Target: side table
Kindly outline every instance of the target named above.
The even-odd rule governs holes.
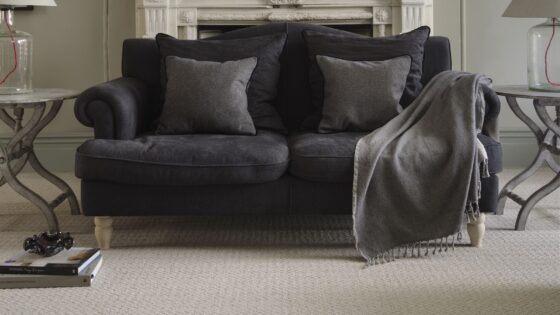
[[[560,166],[554,157],[560,155],[560,93],[543,92],[530,90],[527,86],[497,86],[495,89],[498,95],[505,96],[510,107],[516,116],[528,126],[536,138],[539,148],[538,153],[529,167],[516,176],[504,186],[499,195],[498,207],[497,214],[503,214],[504,208],[507,198],[509,198],[521,206],[517,219],[515,227],[516,230],[524,230],[528,216],[533,207],[543,198],[557,189],[560,185]],[[549,182],[536,191],[527,200],[512,192],[515,188],[535,173],[544,164],[548,165],[557,175]],[[533,99],[533,105],[538,117],[544,125],[544,130],[536,123],[522,110],[517,101],[518,98]],[[552,118],[546,108],[552,108],[555,112],[556,119]]]
[[[64,100],[76,98],[79,93],[75,91],[59,89],[35,89],[31,92],[26,94],[0,95],[0,119],[14,131],[13,135],[7,144],[0,145],[0,186],[7,184],[15,191],[40,209],[47,221],[49,233],[59,232],[59,223],[53,210],[66,200],[68,200],[72,214],[80,214],[80,209],[76,196],[67,183],[47,170],[39,161],[33,149],[34,141],[39,133],[56,117],[62,105]],[[48,202],[38,194],[20,182],[18,175],[27,163],[31,166],[36,173],[57,187],[62,192],[52,201]],[[23,123],[24,114],[26,110],[33,112],[27,123]],[[49,110],[47,103],[51,103]],[[12,110],[13,116],[8,113]]]

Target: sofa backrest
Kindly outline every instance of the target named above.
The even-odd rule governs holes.
[[[305,30],[314,30],[329,33],[350,33],[329,27],[300,23],[273,23],[245,28],[225,33],[212,39],[228,39],[243,38],[275,33],[284,32],[288,34],[287,41],[281,59],[282,68],[278,88],[276,107],[288,129],[293,130],[298,129],[302,121],[312,110],[310,88],[308,77],[308,61],[305,44],[301,33]],[[154,120],[158,117],[161,110],[160,58],[156,43],[151,39],[129,39],[124,41],[122,69],[123,76],[136,78],[146,83],[150,91],[151,103],[154,104],[152,113]],[[451,57],[449,40],[444,37],[432,36],[427,42],[425,48],[422,83],[426,84],[435,75],[443,71],[451,69]]]

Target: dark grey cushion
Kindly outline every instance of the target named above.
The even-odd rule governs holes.
[[[404,56],[382,61],[349,61],[326,56],[317,56],[317,61],[324,78],[324,102],[322,110],[322,118],[317,131],[323,133],[349,131],[372,131],[382,126],[400,112],[402,108],[399,104],[406,82],[407,76],[410,70],[411,60],[409,56]]]
[[[132,140],[89,140],[78,148],[76,158],[76,176],[83,179],[132,184],[168,185],[244,184],[269,182],[277,179],[287,170],[289,155],[287,141],[284,136],[270,131],[258,131],[256,136],[211,135],[204,134],[184,135],[148,135]]]
[[[220,62],[202,61],[172,56],[166,58],[167,76],[166,97],[157,129],[158,134],[218,133],[223,134],[255,135],[256,130],[247,108],[247,85],[258,60],[254,57],[233,61]]]
[[[351,183],[353,176],[354,151],[357,143],[361,137],[365,136],[368,132],[347,132],[327,134],[321,134],[313,132],[301,132],[290,137],[289,141],[291,160],[289,172],[293,175],[299,178],[312,181],[336,183]],[[501,144],[484,135],[478,136],[487,151],[489,158],[489,170],[491,174],[497,173],[502,170],[501,157]]]
[[[354,150],[358,140],[367,134],[367,132],[347,132],[327,134],[321,134],[314,132],[303,132],[291,136],[289,142],[291,158],[290,171],[291,174],[302,179],[321,182],[341,183],[346,182],[351,182],[353,174],[353,164]]]
[[[385,60],[405,55],[409,55],[412,61],[410,71],[407,78],[406,88],[399,103],[404,107],[411,103],[420,92],[423,86],[421,82],[424,56],[424,45],[429,37],[430,31],[429,27],[423,26],[410,32],[394,36],[374,38],[353,34],[343,35],[322,33],[313,31],[304,31],[303,33],[306,44],[310,66],[309,74],[314,112],[306,118],[302,125],[303,129],[316,129],[319,124],[324,92],[323,76],[316,62],[316,55],[324,55],[346,60],[361,61],[374,61]]]
[[[285,33],[262,36],[227,40],[179,40],[165,34],[157,34],[156,39],[162,59],[161,72],[162,87],[166,86],[165,60],[166,56],[175,56],[203,61],[212,61],[221,62],[252,57],[257,57],[258,61],[250,81],[248,91],[248,108],[257,129],[262,128],[284,132],[286,131],[279,115],[273,105],[277,95],[277,88],[280,71],[280,63],[279,59],[284,47],[286,37]]]

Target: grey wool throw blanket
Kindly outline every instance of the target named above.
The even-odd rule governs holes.
[[[354,231],[357,249],[370,265],[389,261],[402,256],[421,256],[450,247],[460,233],[464,217],[478,215],[478,200],[480,196],[481,170],[485,171],[484,162],[485,152],[479,152],[477,134],[481,131],[485,113],[483,90],[490,87],[491,81],[483,75],[446,71],[434,77],[415,101],[396,117],[380,128],[360,139],[355,149],[353,199]]]

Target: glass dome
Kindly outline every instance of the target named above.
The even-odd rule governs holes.
[[[550,18],[545,23],[535,26],[529,30],[528,37],[528,79],[529,87],[534,90],[560,92],[560,24],[557,18]]]

